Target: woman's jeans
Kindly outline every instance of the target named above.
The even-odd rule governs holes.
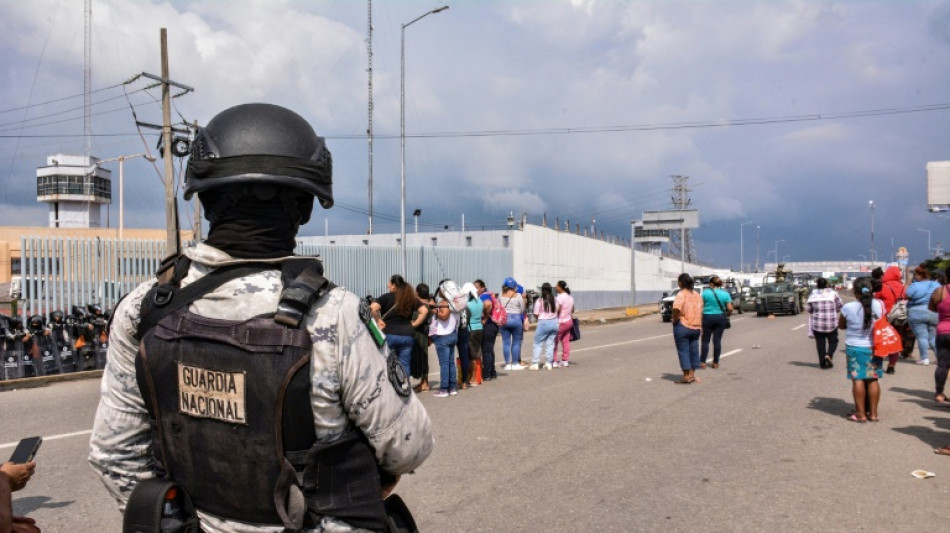
[[[523,315],[519,314],[510,314],[505,325],[499,328],[502,338],[502,346],[506,365],[511,364],[519,364],[521,356],[521,346],[523,338]]]
[[[440,370],[440,390],[449,391],[457,389],[457,378],[456,367],[453,355],[453,349],[456,347],[458,338],[457,333],[452,333],[447,335],[437,335],[433,337],[433,343],[435,346],[439,362]]]
[[[673,332],[674,340],[678,354],[681,369],[685,371],[698,369],[700,365],[699,338],[701,334],[701,330],[688,328],[678,322],[673,325]]]
[[[482,341],[483,355],[482,376],[484,380],[491,379],[497,375],[495,368],[495,356],[494,347],[499,328],[496,324],[489,319],[483,326],[483,336]]]
[[[470,383],[470,374],[471,362],[469,341],[471,332],[466,328],[462,328],[460,327],[457,332],[457,350],[459,357],[460,365],[461,369],[460,382],[465,383]]]
[[[395,335],[386,335],[386,342],[391,352],[395,354],[400,363],[404,367],[407,376],[410,375],[410,364],[414,342],[413,336]]]
[[[916,337],[919,351],[919,360],[924,361],[929,360],[929,350],[935,350],[936,324],[938,320],[937,313],[930,311],[926,305],[916,305],[908,309],[908,321]]]
[[[561,360],[566,362],[569,360],[570,348],[570,338],[573,325],[573,321],[569,321],[565,322],[559,322],[558,331],[555,340],[554,351],[556,356],[559,344],[562,348],[562,355]]]
[[[705,314],[702,316],[701,351],[701,363],[706,363],[708,356],[710,339],[712,339],[713,345],[713,362],[717,364],[719,363],[721,352],[721,341],[727,319],[726,314]]]
[[[558,320],[554,318],[552,319],[538,320],[533,343],[533,353],[532,364],[539,364],[542,353],[545,357],[548,364],[553,363],[554,353],[554,344],[555,338],[558,332]]]

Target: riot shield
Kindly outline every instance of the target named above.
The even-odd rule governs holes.
[[[3,370],[2,375],[4,380],[17,379],[23,377],[20,367],[20,355],[15,349],[3,350]],[[15,344],[12,340],[7,342],[8,347],[13,347]]]

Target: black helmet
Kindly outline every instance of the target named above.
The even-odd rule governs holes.
[[[85,316],[87,314],[85,310],[81,306],[77,305],[73,305],[71,309],[72,315],[77,318],[81,318]]]
[[[325,209],[333,206],[332,183],[332,158],[323,138],[318,136],[304,118],[289,109],[269,104],[254,103],[235,106],[219,113],[204,127],[198,129],[192,147],[185,178],[184,199],[189,200],[194,193],[208,190],[224,185],[260,183],[282,186],[303,191],[317,197]]]
[[[64,318],[64,313],[60,310],[56,310],[50,313],[50,322],[57,323],[62,322]]]
[[[89,312],[90,313],[94,315],[101,315],[102,313],[102,308],[100,305],[96,304],[89,304],[88,303],[87,308]]]
[[[38,314],[29,317],[29,329],[32,331],[38,331],[43,329],[44,325],[44,320],[42,316]]]

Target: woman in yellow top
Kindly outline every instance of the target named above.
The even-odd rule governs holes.
[[[702,297],[694,291],[694,281],[689,274],[683,273],[678,278],[679,290],[674,298],[672,319],[674,340],[683,374],[683,378],[675,383],[688,384],[699,381],[695,374],[695,370],[700,368],[700,360],[699,341],[701,333],[703,302]]]

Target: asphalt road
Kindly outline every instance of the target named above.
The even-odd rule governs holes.
[[[418,473],[404,477],[397,490],[412,507],[422,531],[628,532],[633,531],[938,531],[947,526],[950,458],[934,455],[931,448],[950,443],[950,411],[933,404],[933,368],[900,363],[894,376],[885,376],[879,423],[857,424],[844,419],[851,407],[850,384],[845,375],[843,353],[838,352],[833,370],[819,370],[812,340],[805,336],[805,316],[764,318],[748,314],[733,317],[733,328],[725,333],[722,368],[699,371],[702,383],[681,386],[672,382],[680,377],[669,324],[662,324],[658,316],[586,328],[571,357],[576,366],[544,372],[502,372],[498,380],[441,400],[426,392],[422,397],[436,426],[437,449]],[[37,474],[26,489],[15,494],[14,509],[36,518],[45,532],[120,531],[120,516],[86,461],[88,437],[97,400],[98,380],[89,380],[0,393],[0,457],[10,453],[17,439],[35,434],[44,435]],[[919,468],[937,475],[922,481],[909,474]],[[525,343],[525,357],[530,359],[530,335]]]

